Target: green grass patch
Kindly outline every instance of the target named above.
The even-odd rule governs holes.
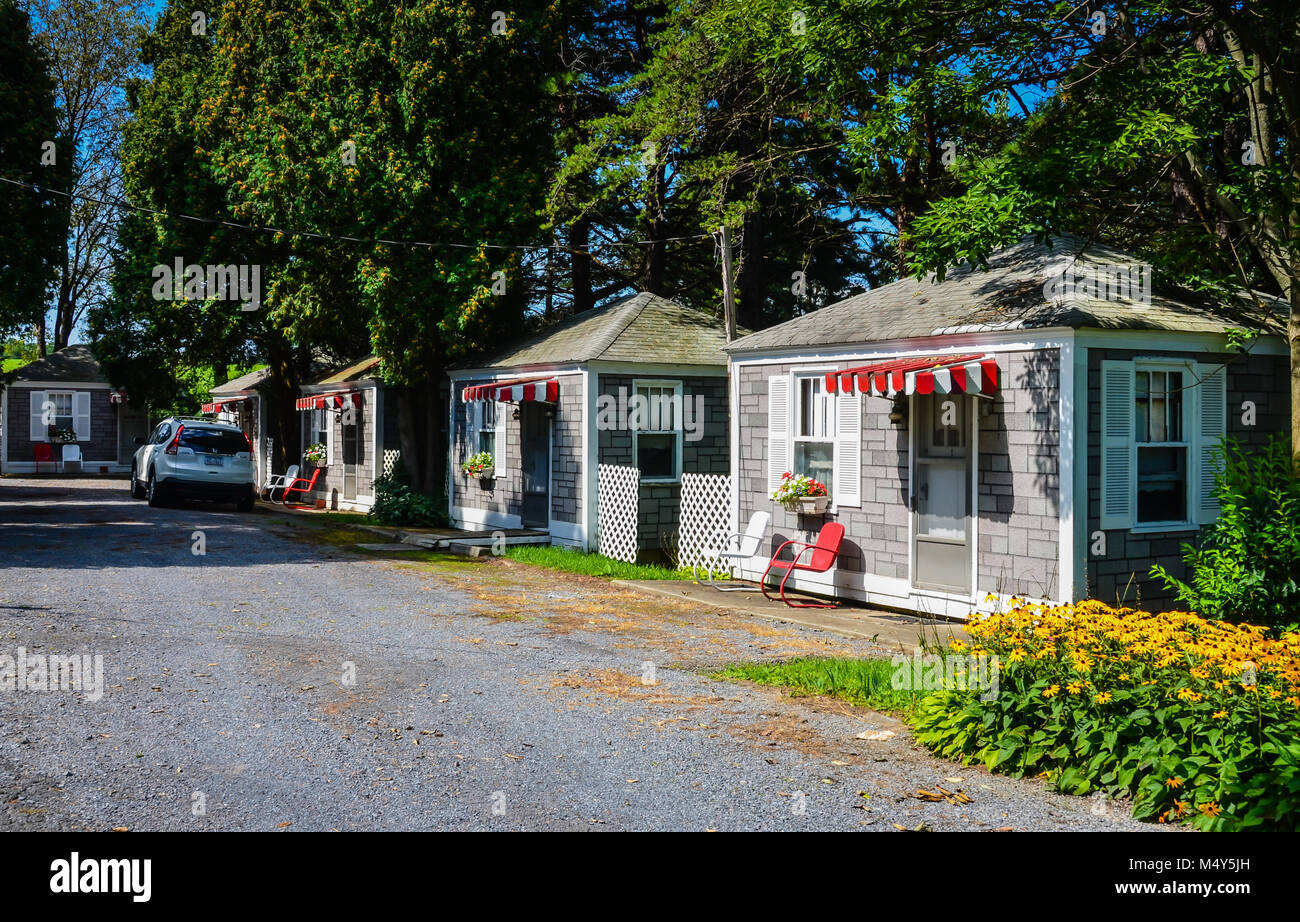
[[[636,580],[691,580],[690,570],[676,570],[666,566],[651,564],[631,564],[595,554],[590,554],[573,549],[546,545],[515,545],[506,548],[506,556],[512,560],[571,573],[613,579]]]
[[[787,688],[798,694],[812,694],[829,696],[878,711],[896,713],[906,717],[911,716],[919,693],[893,688],[891,682],[895,667],[888,658],[840,658],[806,657],[781,662],[736,664],[717,673],[714,678],[746,680],[762,684]]]

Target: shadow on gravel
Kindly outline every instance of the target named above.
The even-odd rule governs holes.
[[[81,570],[135,567],[180,567],[313,564],[356,557],[406,559],[400,553],[367,552],[356,548],[354,543],[377,539],[372,533],[357,531],[353,536],[338,528],[299,521],[258,510],[239,514],[232,505],[181,500],[156,508],[129,497],[126,481],[33,484],[30,480],[18,483],[0,481],[0,570],[22,568]],[[200,545],[205,554],[194,553]]]

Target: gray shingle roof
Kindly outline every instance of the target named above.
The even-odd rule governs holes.
[[[27,382],[35,383],[46,382],[88,382],[108,384],[109,382],[89,346],[79,344],[68,346],[43,358],[29,363],[17,371],[14,383]]]
[[[1243,292],[1242,311],[1235,317],[1195,304],[1189,294],[1151,290],[1149,305],[1131,297],[1111,300],[1075,294],[1049,301],[1043,285],[1069,266],[1076,274],[1084,270],[1127,268],[1139,262],[1135,255],[1070,236],[1056,237],[1052,247],[1026,240],[990,254],[987,270],[965,264],[949,272],[942,283],[932,276],[899,280],[737,340],[726,350],[735,353],[815,346],[846,345],[957,333],[1054,327],[1169,330],[1220,333],[1226,328],[1260,322],[1253,305]],[[1287,316],[1283,306],[1277,316]]]
[[[252,390],[270,376],[271,370],[268,366],[253,371],[214,387],[210,391],[211,396],[225,396]]]
[[[485,367],[502,367],[601,361],[712,366],[725,365],[725,331],[722,321],[659,296],[643,292],[562,321],[492,358]]]

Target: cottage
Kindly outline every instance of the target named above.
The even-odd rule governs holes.
[[[68,444],[68,456],[80,455],[81,470],[90,473],[128,473],[135,448],[134,439],[149,434],[145,411],[126,402],[124,391],[114,390],[88,345],[72,345],[21,367],[0,396],[0,471],[7,473],[32,473],[38,469],[37,457],[52,457],[64,471],[65,441],[58,433],[75,434],[75,448]],[[39,464],[42,472],[54,471],[54,465],[49,461]]]
[[[255,447],[255,460],[259,461],[255,473],[255,486],[259,491],[270,475],[271,453],[268,446],[267,409],[262,395],[257,388],[271,376],[270,367],[263,367],[214,387],[210,391],[210,402],[202,405],[201,410],[203,414],[212,414],[219,421],[238,426],[248,437],[251,445]]]
[[[627,541],[630,551],[660,551],[677,530],[682,473],[726,473],[729,465],[725,333],[721,321],[650,293],[641,293],[574,316],[509,349],[483,365],[451,372],[449,509],[454,523],[464,528],[533,528],[548,531],[553,542],[595,551],[603,516],[636,508]],[[619,470],[621,494],[610,481],[602,508],[597,473],[602,464]],[[460,465],[482,452],[494,459],[490,477],[463,471]]]
[[[1065,237],[1052,248],[1026,241],[993,254],[986,270],[963,266],[941,281],[903,279],[738,340],[729,347],[738,411],[732,419],[735,518],[742,523],[758,508],[773,511],[773,543],[814,533],[826,520],[846,525],[846,552],[833,572],[792,578],[801,589],[920,612],[964,617],[991,593],[1067,602],[1089,597],[1152,606],[1169,600],[1164,588],[1147,575],[1155,562],[1181,572],[1180,546],[1217,517],[1212,450],[1225,433],[1255,445],[1289,425],[1288,358],[1280,335],[1263,335],[1244,354],[1228,349],[1228,329],[1261,324],[1254,300],[1243,295],[1241,316],[1228,316],[1148,288],[1132,255]],[[830,486],[830,508],[822,517],[779,509],[770,497],[786,472],[810,474]],[[1062,284],[1082,278],[1139,280],[1131,284]],[[754,558],[743,572],[756,579],[765,562]]]
[[[296,404],[301,420],[301,443],[305,449],[314,445],[322,445],[325,455],[323,462],[316,464],[304,463],[299,477],[310,479],[313,467],[321,469],[309,499],[323,501],[328,509],[366,512],[373,506],[375,499],[374,481],[385,473],[385,460],[391,465],[400,447],[397,429],[396,392],[386,387],[379,377],[379,357],[370,356],[356,363],[320,376],[301,386]]]

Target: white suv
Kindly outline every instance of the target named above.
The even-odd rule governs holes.
[[[161,506],[168,498],[180,496],[235,503],[240,512],[250,511],[255,503],[254,468],[251,443],[243,431],[234,426],[200,418],[169,417],[160,423],[148,440],[137,438],[138,447],[133,458],[131,476],[131,494],[133,498],[147,498],[151,506]]]

